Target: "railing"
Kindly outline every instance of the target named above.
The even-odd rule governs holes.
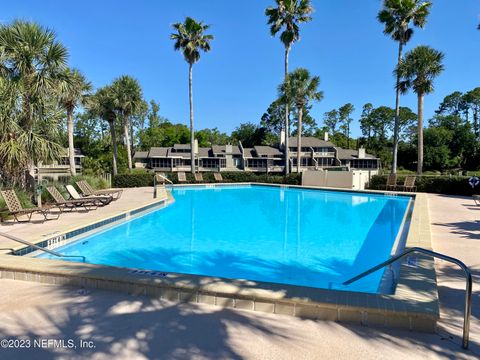
[[[155,174],[154,177],[153,181],[154,183],[154,187],[153,198],[157,198],[158,194],[157,189],[157,183],[158,185],[157,177],[163,179],[163,180],[168,182],[173,185],[173,183],[171,180],[164,176],[160,174]]]
[[[466,278],[466,286],[465,303],[464,316],[463,333],[462,346],[464,349],[468,349],[469,341],[469,333],[471,312],[472,294],[472,276],[468,267],[461,261],[455,258],[426,249],[417,247],[413,247],[398,255],[394,256],[388,260],[379,264],[360,274],[344,282],[343,285],[348,285],[384,267],[393,263],[414,252],[421,253],[447,261],[456,264],[464,271]]]
[[[2,236],[9,239],[32,247],[36,249],[50,254],[58,257],[69,258],[81,258],[83,262],[87,261],[86,260],[85,256],[75,255],[67,255],[59,253],[55,251],[44,248],[41,247],[12,235],[6,233],[0,232],[0,236]]]

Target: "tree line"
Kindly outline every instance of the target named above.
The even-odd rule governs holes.
[[[128,75],[122,75],[95,91],[82,73],[68,65],[68,49],[57,40],[54,31],[32,22],[18,20],[0,26],[0,168],[1,180],[26,185],[32,177],[36,163],[53,161],[63,155],[65,146],[69,149],[71,175],[75,175],[74,148],[79,148],[86,156],[85,169],[92,172],[111,171],[115,174],[121,171],[133,170],[133,151],[157,146],[170,146],[176,143],[193,143],[196,138],[201,146],[241,141],[247,147],[259,144],[277,145],[281,130],[286,133],[286,158],[289,135],[297,136],[301,147],[301,135],[322,137],[327,130],[336,145],[348,148],[363,146],[381,158],[395,172],[398,166],[411,169],[415,167],[420,174],[424,166],[429,169],[472,168],[478,164],[479,112],[479,87],[463,94],[457,91],[445,98],[434,117],[425,129],[423,115],[424,97],[434,90],[434,82],[444,69],[444,53],[427,46],[420,46],[403,53],[416,28],[425,28],[432,2],[416,0],[385,0],[377,18],[384,27],[384,33],[398,43],[397,64],[393,70],[395,79],[395,107],[363,105],[361,119],[353,119],[354,105],[350,103],[325,112],[321,126],[311,115],[312,104],[322,100],[324,94],[319,88],[321,79],[302,67],[289,71],[288,64],[293,45],[300,40],[300,26],[312,20],[313,9],[310,0],[276,0],[265,12],[271,35],[279,37],[284,47],[284,64],[283,81],[278,85],[277,96],[257,122],[240,124],[229,136],[215,128],[195,131],[193,99],[193,68],[203,53],[210,52],[213,39],[209,25],[190,17],[172,26],[171,40],[175,51],[180,51],[188,65],[189,108],[190,126],[173,123],[159,114],[160,105],[152,100],[147,103],[138,80]],[[418,104],[416,112],[400,105],[401,95],[410,90],[417,94]],[[351,137],[351,125],[354,120],[360,121],[362,136],[356,139]]]

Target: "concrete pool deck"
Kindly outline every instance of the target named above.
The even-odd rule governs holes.
[[[248,312],[235,309],[226,309],[200,304],[173,304],[166,301],[111,293],[95,289],[82,296],[73,288],[8,280],[2,280],[2,300],[0,307],[6,319],[1,318],[0,332],[12,336],[20,335],[54,337],[60,333],[80,337],[101,339],[99,349],[106,357],[114,355],[133,358],[161,357],[188,358],[285,358],[359,358],[405,358],[407,351],[410,358],[475,358],[480,356],[478,312],[479,296],[478,284],[474,285],[474,297],[471,336],[471,352],[460,352],[461,321],[463,305],[463,279],[455,268],[438,261],[437,268],[442,317],[438,334],[424,334],[341,324],[333,322],[319,322],[278,315]],[[470,205],[471,199],[428,195],[434,250],[458,257],[472,267],[476,282],[478,283],[480,242],[471,241],[480,238],[478,220],[480,209]],[[123,319],[151,319],[118,327],[105,309],[130,314]],[[111,343],[104,340],[109,323],[112,323]],[[61,315],[59,320],[51,316],[52,311]],[[40,324],[48,325],[44,333],[39,329]],[[36,354],[51,355],[51,349]],[[96,313],[99,317],[98,324],[94,319]],[[206,326],[209,330],[208,335],[203,330]],[[26,304],[17,299],[26,299]],[[205,311],[209,316],[200,316]],[[149,309],[144,315],[144,307]]]

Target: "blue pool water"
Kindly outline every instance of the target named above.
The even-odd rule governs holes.
[[[72,255],[84,255],[90,263],[136,268],[289,284],[314,287],[343,289],[342,282],[364,270],[388,258],[400,229],[410,198],[345,192],[259,186],[230,186],[213,188],[199,187],[173,188],[172,193],[176,201],[168,206],[63,247],[57,251]],[[380,271],[344,289],[377,293],[382,275]]]

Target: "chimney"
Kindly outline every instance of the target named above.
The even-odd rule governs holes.
[[[286,135],[284,130],[281,130],[280,133],[280,148],[282,148],[282,150],[285,146]]]
[[[329,136],[328,132],[324,132],[324,141],[328,142],[329,140]]]
[[[365,153],[365,148],[361,147],[358,150],[358,159],[364,159],[365,157],[366,151]]]
[[[227,144],[226,147],[225,153],[227,154],[231,154],[233,150],[232,146],[231,144]]]
[[[195,139],[194,144],[194,153],[197,154],[198,154],[198,141],[199,140]]]

